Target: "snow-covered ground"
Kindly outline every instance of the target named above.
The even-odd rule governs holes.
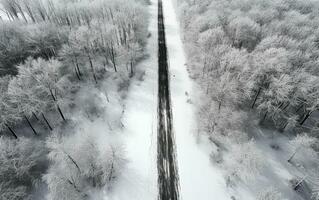
[[[3,9],[3,7],[0,2],[0,20],[7,20],[8,19],[6,14],[5,13],[2,9]]]
[[[193,94],[194,82],[190,79],[185,65],[186,61],[180,34],[179,25],[173,6],[173,2],[170,0],[163,0],[163,6],[165,22],[167,45],[169,58],[170,72],[170,80],[173,116],[173,125],[176,136],[177,152],[177,156],[180,180],[180,190],[181,199],[186,200],[193,200],[195,199],[206,200],[214,198],[220,200],[228,200],[231,198],[227,193],[226,185],[221,171],[213,166],[209,158],[209,145],[205,145],[204,143],[197,143],[196,137],[197,127],[196,129],[195,106],[188,102],[189,98],[191,98]]]
[[[137,78],[131,82],[131,84],[125,105],[125,112],[123,117],[124,131],[122,134],[123,138],[122,142],[124,143],[127,158],[129,162],[127,168],[114,187],[111,195],[110,195],[104,199],[121,200],[149,200],[157,198],[157,166],[156,155],[157,147],[156,143],[157,133],[157,68],[158,64],[157,55],[157,0],[152,0],[152,3],[149,8],[150,16],[149,31],[152,37],[149,37],[146,51],[149,55],[149,57],[137,66]],[[145,69],[145,75],[143,72]]]

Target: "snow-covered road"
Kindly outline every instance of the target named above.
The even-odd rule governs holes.
[[[128,167],[114,187],[111,195],[107,195],[106,200],[154,200],[158,198],[158,194],[157,149],[157,86],[158,53],[157,34],[157,6],[158,0],[151,0],[152,4],[149,8],[151,15],[149,29],[151,36],[148,40],[147,50],[150,56],[137,67],[140,69],[145,69],[145,75],[142,82],[137,79],[132,82],[127,99],[123,123],[125,127],[123,138],[129,162]],[[202,144],[198,144],[195,137],[196,129],[195,109],[194,105],[186,101],[192,96],[193,82],[189,77],[185,64],[186,62],[179,30],[179,25],[174,10],[172,0],[163,0],[163,6],[165,22],[166,38],[169,59],[171,96],[173,120],[173,128],[176,135],[177,155],[177,163],[180,181],[180,199],[187,200],[193,200],[197,199],[204,200],[214,199],[223,200],[229,200],[230,196],[227,194],[225,182],[221,172],[210,163],[209,152]]]
[[[179,184],[178,171],[176,159],[176,153],[175,136],[173,128],[173,120],[171,106],[170,88],[169,79],[169,73],[167,55],[167,51],[165,35],[165,27],[164,22],[162,0],[158,0],[158,5],[158,72],[158,125],[157,150],[158,148],[157,156],[158,178],[158,186],[159,190],[158,199],[161,200],[179,200]]]
[[[190,79],[185,65],[186,63],[179,27],[172,0],[163,0],[163,6],[165,22],[166,36],[166,40],[168,51],[170,70],[170,78],[171,94],[173,117],[173,126],[175,131],[176,137],[177,152],[178,168],[180,180],[180,196],[182,200],[196,200],[194,199],[205,200],[215,199],[222,200],[229,200],[230,196],[227,194],[225,181],[221,171],[214,167],[209,158],[209,151],[207,151],[203,144],[197,144],[195,136],[196,130],[195,107],[186,101],[193,95],[194,82]]]

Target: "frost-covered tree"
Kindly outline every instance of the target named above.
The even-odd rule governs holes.
[[[66,78],[60,73],[62,65],[58,60],[52,60],[46,61],[42,59],[32,60],[34,59],[28,59],[25,64],[18,66],[19,72],[16,79],[12,84],[10,90],[12,94],[18,96],[14,99],[21,104],[20,100],[26,99],[26,101],[22,103],[22,106],[26,106],[21,110],[30,115],[34,112],[43,112],[46,110],[50,110],[56,107],[63,120],[66,120],[58,103],[67,100],[67,96],[71,89],[73,85],[66,84]],[[26,111],[23,109],[27,109]]]
[[[255,45],[256,46],[260,39],[261,29],[259,25],[251,19],[248,17],[237,17],[230,22],[228,28],[228,35],[229,33],[231,39],[234,46],[238,48],[242,48],[242,47],[246,48],[250,51],[254,49]]]
[[[31,57],[36,58],[41,57],[47,59],[55,57],[60,48],[61,48],[62,44],[66,42],[67,36],[67,30],[62,27],[58,27],[53,24],[46,23],[34,24],[22,24],[24,23],[13,21],[15,22],[1,22],[0,29],[0,74],[16,74],[17,70],[15,66],[19,64],[24,62],[27,57]]]
[[[71,138],[59,138],[54,136],[48,140],[47,145],[50,151],[49,158],[51,160],[52,164],[44,178],[50,188],[49,199],[55,200],[56,199],[84,199],[88,197],[90,188],[111,187],[113,180],[117,178],[125,164],[125,160],[123,157],[121,148],[117,146],[117,147],[111,145],[106,148],[104,147],[105,151],[101,151],[98,146],[94,137],[79,133]],[[78,142],[74,145],[75,140]]]
[[[307,134],[303,134],[301,135],[297,135],[294,139],[290,141],[290,144],[293,150],[293,152],[291,156],[289,157],[288,162],[292,162],[292,161],[296,155],[299,151],[306,150],[306,151],[312,148],[312,147],[317,141],[317,139],[309,136]]]
[[[262,95],[263,90],[269,89],[271,82],[275,78],[279,78],[281,74],[289,69],[289,65],[287,61],[287,58],[285,49],[278,49],[272,48],[262,52],[256,52],[252,60],[251,76],[251,80],[254,84],[253,90],[255,91],[251,107],[253,108],[259,99],[260,95]]]
[[[71,31],[69,38],[69,42],[72,49],[77,52],[81,52],[81,56],[86,58],[89,63],[92,73],[95,82],[97,83],[97,79],[96,70],[94,64],[94,59],[97,55],[98,46],[98,40],[97,36],[94,31],[95,30],[90,29],[86,26],[81,26],[75,30]]]
[[[14,138],[18,138],[17,134],[15,132],[12,127],[15,123],[21,119],[21,117],[13,108],[13,104],[11,103],[11,99],[9,94],[8,93],[8,87],[11,80],[11,76],[3,76],[5,77],[0,77],[0,90],[1,94],[0,99],[0,107],[1,111],[0,116],[0,130],[1,132],[7,129],[10,131]]]
[[[23,138],[22,137],[17,140],[11,140],[4,137],[0,137],[0,164],[1,162],[0,171],[0,199],[28,199],[32,189],[32,187],[37,185],[41,180],[41,175],[46,169],[46,164],[45,154],[46,150],[44,144],[40,141],[32,141],[31,139]]]
[[[112,24],[97,24],[98,27],[96,27],[97,30],[96,34],[98,34],[99,40],[98,44],[98,48],[99,52],[104,59],[104,65],[106,65],[110,63],[113,67],[115,72],[117,72],[118,58],[120,52],[119,51],[119,42],[117,30],[116,26]]]
[[[54,24],[50,23],[46,23],[44,22],[42,23],[34,24],[26,26],[27,35],[26,36],[26,42],[30,48],[28,50],[28,54],[35,58],[42,57],[40,58],[49,59],[57,56],[57,53],[60,49],[62,45],[63,44],[67,42],[67,40],[68,30],[63,27],[59,27]]]
[[[26,53],[27,49],[26,47],[25,36],[22,27],[21,29],[22,24],[18,23],[17,23],[0,22],[0,73],[1,75],[10,74],[16,74],[16,70],[14,66],[16,64],[23,61],[25,58]]]

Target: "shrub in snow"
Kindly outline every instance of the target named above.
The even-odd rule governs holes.
[[[237,137],[242,137],[238,135],[233,130],[239,130],[237,131],[243,130],[245,126],[247,126],[248,125],[244,122],[246,121],[248,117],[246,113],[245,112],[237,111],[231,109],[227,107],[221,109],[219,113],[217,111],[219,106],[217,102],[213,101],[209,102],[209,103],[202,105],[199,114],[201,121],[199,121],[199,126],[201,131],[212,134],[220,134],[225,136],[232,135],[237,135],[236,138]],[[244,132],[243,137],[247,136]],[[216,112],[212,112],[215,110]]]
[[[210,160],[215,163],[219,164],[223,162],[223,152],[222,152],[220,147],[217,146],[217,144],[214,145],[216,145],[216,149],[215,147],[210,154]]]
[[[271,148],[276,151],[281,150],[281,149],[279,145],[279,144],[272,142],[270,145]]]
[[[123,150],[118,146],[112,146],[110,145],[102,151],[99,150],[97,144],[92,136],[79,134],[70,138],[62,138],[52,137],[48,140],[47,145],[50,151],[48,156],[51,162],[51,165],[46,175],[44,175],[44,179],[47,183],[49,188],[49,200],[77,200],[84,199],[89,196],[90,190],[94,188],[101,188],[103,187],[110,188],[113,182],[119,175],[125,164],[125,160],[123,157]]]
[[[231,160],[229,164],[229,168],[230,174],[228,178],[230,182],[234,182],[237,177],[246,182],[250,181],[255,179],[256,175],[260,174],[261,171],[264,166],[264,158],[261,152],[256,148],[256,143],[252,140],[250,140],[250,141],[246,143],[240,144],[234,146],[230,155]]]
[[[312,196],[313,196],[314,193],[313,192],[309,186],[309,184],[307,176],[306,177],[300,178],[294,178],[290,180],[289,181],[291,185],[291,188],[301,196],[304,198],[302,199],[309,199],[313,200]]]
[[[313,137],[311,137],[306,134],[300,134],[302,135],[297,135],[294,139],[289,142],[290,143],[292,152],[293,152],[291,156],[289,157],[288,162],[292,162],[292,161],[300,151],[301,154],[303,152],[308,154],[313,154],[314,152],[312,148],[311,148],[317,141],[317,139]]]
[[[261,191],[258,195],[257,200],[284,200],[281,195],[282,194],[275,189],[276,188],[270,187],[265,190]]]
[[[32,186],[36,186],[41,179],[41,174],[45,171],[46,167],[45,162],[46,162],[45,155],[45,146],[41,142],[37,141],[32,141],[26,138],[22,138],[22,137],[17,140],[11,140],[1,136],[0,141],[0,199],[8,199],[13,200],[28,199]]]

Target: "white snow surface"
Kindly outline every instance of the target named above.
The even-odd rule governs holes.
[[[126,171],[124,171],[122,176],[118,178],[116,185],[112,188],[112,192],[103,199],[108,200],[148,200],[157,199],[157,159],[156,161],[157,149],[156,141],[157,135],[157,68],[158,64],[157,53],[158,46],[157,41],[157,0],[152,0],[152,4],[149,6],[150,16],[149,31],[152,37],[149,37],[146,50],[150,56],[137,66],[138,74],[142,74],[145,69],[145,75],[132,81],[130,86],[128,95],[125,104],[125,112],[123,118],[124,130],[122,134],[123,138],[122,141],[125,147],[126,152],[126,156],[129,162]]]
[[[169,0],[163,0],[163,8],[166,32],[166,39],[169,57],[170,73],[170,80],[172,107],[173,119],[173,125],[176,138],[178,167],[180,179],[180,195],[182,200],[193,200],[197,199],[204,200],[216,199],[221,200],[229,200],[230,197],[227,191],[226,184],[222,173],[219,169],[215,168],[209,158],[209,143],[205,144],[202,142],[198,143],[196,137],[197,127],[196,129],[195,106],[187,101],[195,93],[194,89],[196,86],[194,82],[190,78],[186,68],[186,62],[178,21],[173,5],[173,1]]]

